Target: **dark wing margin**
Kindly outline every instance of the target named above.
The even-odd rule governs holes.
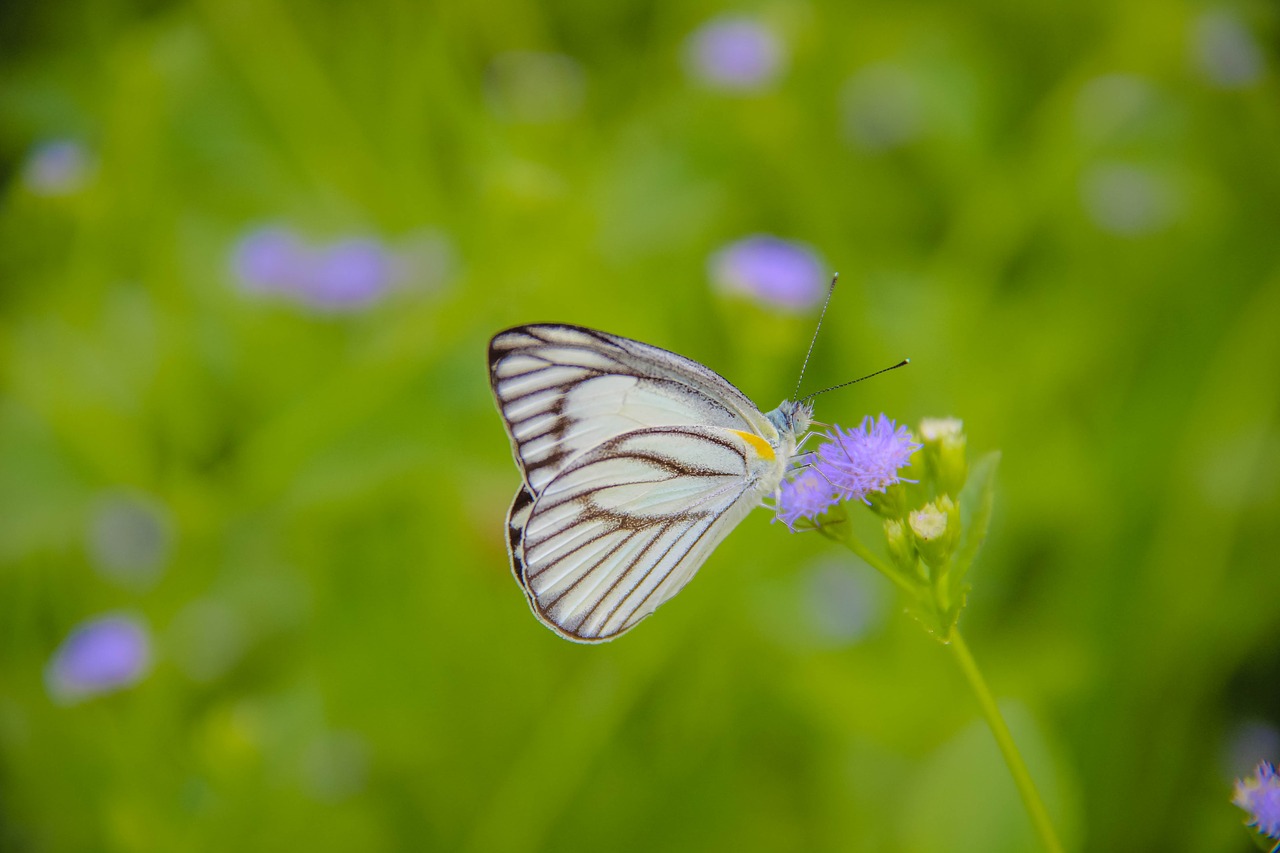
[[[524,588],[523,538],[526,524],[532,512],[535,498],[526,486],[522,485],[515,497],[507,515],[507,544],[512,564],[513,573],[518,583]]]
[[[631,629],[688,583],[715,547],[758,502],[748,470],[748,451],[741,439],[726,429],[686,427],[643,429],[614,438],[575,459],[538,497],[522,488],[508,516],[513,570],[537,616],[549,627],[570,640],[592,643],[607,641]]]
[[[760,432],[771,428],[756,406],[728,381],[706,367],[674,353],[633,340],[571,325],[537,324],[512,328],[495,335],[489,344],[488,357],[491,388],[527,487],[536,495],[576,456],[611,438],[638,428],[679,425],[707,425]]]

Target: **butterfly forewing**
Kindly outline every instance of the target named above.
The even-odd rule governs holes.
[[[678,425],[709,425],[760,432],[772,428],[748,398],[717,374],[694,361],[650,345],[596,331],[565,325],[544,324],[518,327],[498,334],[490,343],[489,359],[491,383],[516,456],[529,488],[536,494],[575,456],[615,436],[644,427]]]

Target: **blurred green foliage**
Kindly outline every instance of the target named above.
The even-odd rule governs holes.
[[[817,536],[791,535],[758,512],[717,551],[694,584],[633,634],[599,649],[569,645],[536,623],[508,572],[501,523],[518,478],[487,385],[484,344],[498,328],[541,319],[580,323],[648,341],[706,362],[768,408],[790,392],[813,321],[718,296],[707,284],[706,259],[727,241],[761,231],[811,243],[843,277],[805,385],[819,388],[912,356],[913,368],[820,399],[819,419],[851,424],[867,413],[964,418],[972,452],[1003,451],[995,518],[963,622],[1070,847],[1091,850],[1248,850],[1229,782],[1276,749],[1280,715],[1280,333],[1280,121],[1275,6],[1153,2],[1071,4],[766,2],[752,7],[787,47],[784,72],[765,90],[727,95],[691,81],[681,56],[687,34],[727,7],[701,2],[322,3],[317,0],[74,1],[4,4],[0,31],[0,847],[18,850],[669,850],[1012,851],[1034,849],[1027,818],[960,676],[869,570]],[[245,231],[275,221],[322,241],[351,234],[403,239],[430,228],[448,236],[458,261],[439,287],[401,291],[364,311],[328,315],[244,292],[230,271],[231,251]],[[74,625],[109,610],[137,614],[153,631],[156,664],[136,687],[76,704],[55,703],[44,683],[47,661]],[[91,534],[103,503],[124,494],[161,507],[170,538],[158,576],[123,585],[95,568]],[[78,192],[49,196],[23,183],[32,146],[53,138],[80,140],[92,162]],[[558,93],[496,68],[515,50],[562,54],[570,83]],[[909,109],[907,139],[870,147],[883,110]]]

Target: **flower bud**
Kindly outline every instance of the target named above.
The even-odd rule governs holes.
[[[909,514],[909,524],[916,546],[923,561],[929,566],[936,569],[946,564],[958,541],[960,531],[959,508],[951,498],[946,495]]]
[[[964,485],[968,471],[965,457],[966,441],[962,421],[954,418],[925,418],[920,422],[919,433],[924,445],[924,453],[927,474],[942,495],[958,496]]]
[[[888,552],[895,566],[907,573],[917,575],[918,559],[914,543],[903,522],[897,519],[885,519],[884,528]]]

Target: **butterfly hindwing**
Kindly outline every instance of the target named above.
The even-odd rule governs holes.
[[[753,475],[755,452],[737,432],[711,427],[646,428],[617,436],[578,456],[535,497],[523,487],[509,515],[513,568],[537,616],[564,637],[585,642],[602,642],[626,631],[679,591],[689,581],[715,547],[758,502]]]

